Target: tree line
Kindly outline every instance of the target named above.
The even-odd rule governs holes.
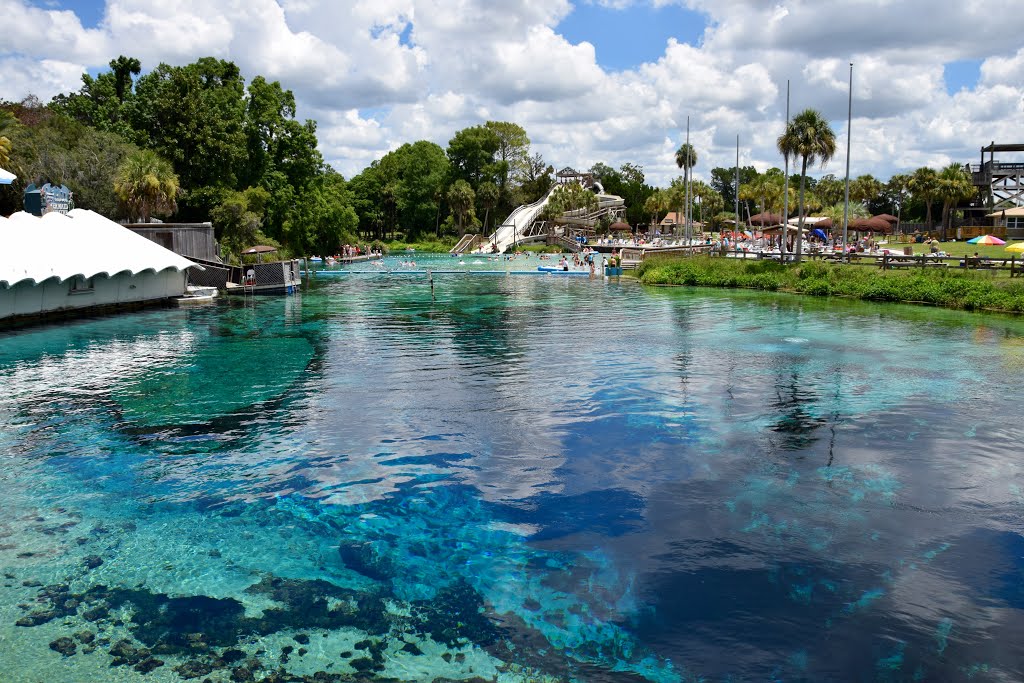
[[[533,150],[526,130],[515,122],[489,121],[454,132],[446,147],[424,140],[402,144],[347,180],[326,164],[318,148],[315,120],[298,120],[293,92],[259,75],[246,85],[236,64],[207,56],[183,67],[161,64],[143,76],[141,61],[120,55],[99,75],[83,74],[80,90],[56,96],[46,105],[31,96],[18,103],[0,102],[0,163],[19,174],[18,186],[0,190],[0,214],[20,209],[20,191],[28,182],[66,184],[74,192],[77,205],[114,218],[136,220],[172,216],[180,222],[212,220],[223,248],[231,254],[260,241],[284,246],[296,254],[336,252],[340,243],[395,240],[412,241],[452,237],[467,231],[491,232],[516,206],[540,199],[555,183],[555,169]],[[659,222],[670,210],[716,227],[733,214],[735,168],[713,168],[707,183],[691,178],[698,161],[694,148],[683,145],[674,158],[683,174],[663,189],[650,186],[640,165],[626,162],[618,170],[600,161],[588,170],[607,192],[625,198],[627,222],[635,226]],[[956,204],[974,190],[962,168],[954,164],[939,171],[926,168],[882,182],[866,174],[850,183],[855,210],[918,216],[931,225],[935,205],[941,203],[943,225],[950,224]],[[807,167],[834,155],[835,135],[816,112],[796,116],[779,141],[780,152],[801,163],[801,172],[791,176],[789,209],[830,213],[843,203],[843,182],[830,174],[816,180],[807,176]],[[782,212],[786,174],[775,167],[761,173],[749,166],[740,169],[739,199],[747,210]],[[587,207],[587,198],[565,194],[552,207]]]

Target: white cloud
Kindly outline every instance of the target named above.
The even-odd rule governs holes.
[[[1024,16],[1005,12],[997,22],[987,21],[992,8],[979,0],[937,5],[929,0],[797,0],[673,1],[706,15],[708,25],[698,45],[668,40],[659,58],[631,69],[603,69],[590,42],[571,42],[558,32],[559,22],[575,9],[571,0],[357,0],[202,0],[108,0],[99,26],[87,29],[72,12],[51,10],[29,0],[0,0],[0,13],[12,25],[33,27],[32,31],[8,31],[0,48],[0,97],[16,100],[31,92],[45,99],[78,88],[82,70],[101,69],[118,54],[138,56],[148,70],[161,61],[181,65],[207,54],[235,61],[249,80],[258,73],[279,81],[297,95],[300,116],[317,118],[324,157],[348,176],[402,143],[426,138],[444,146],[457,129],[491,118],[523,124],[537,149],[555,166],[639,163],[655,183],[664,184],[677,174],[672,153],[682,140],[686,115],[691,117],[691,135],[700,159],[695,175],[706,178],[711,167],[734,164],[736,134],[741,138],[741,164],[782,165],[774,143],[784,124],[786,79],[792,80],[792,110],[814,106],[834,122],[841,152],[826,171],[839,173],[845,162],[845,125],[849,63],[854,62],[853,172],[883,177],[921,165],[973,160],[982,143],[1018,140],[1024,117],[1024,49],[1019,48]],[[944,65],[957,60],[981,61],[979,84],[951,95],[946,92]],[[985,18],[984,40],[964,40],[962,30]],[[578,0],[627,11],[641,0]]]

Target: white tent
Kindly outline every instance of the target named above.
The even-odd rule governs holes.
[[[10,184],[18,177],[10,172],[0,167],[0,185],[5,184]]]
[[[21,211],[8,218],[0,218],[0,320],[10,316],[38,315],[60,310],[105,307],[171,298],[184,294],[187,268],[202,268],[187,259],[92,211],[75,209],[66,214],[51,212],[41,218]]]
[[[999,210],[986,215],[991,218],[1014,218],[1012,217],[1020,218],[1024,217],[1024,207],[1015,207],[1009,209]]]

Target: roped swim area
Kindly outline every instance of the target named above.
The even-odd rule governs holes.
[[[315,277],[296,296],[226,299],[201,308],[148,311],[0,334],[0,449],[6,461],[0,472],[0,670],[5,681],[354,680],[476,681],[1013,680],[1024,677],[1023,539],[1017,524],[1024,501],[1024,473],[1017,457],[1024,432],[1014,408],[1024,399],[1024,321],[1012,317],[743,291],[655,289],[604,277],[441,277],[432,294],[426,271]]]

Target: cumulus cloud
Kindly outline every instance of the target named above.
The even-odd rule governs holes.
[[[734,164],[736,135],[740,135],[742,164],[782,165],[774,144],[784,125],[786,80],[792,80],[792,111],[815,107],[833,122],[841,152],[826,171],[838,172],[844,165],[849,62],[854,62],[853,172],[883,177],[919,166],[974,160],[979,146],[993,140],[1016,141],[1024,118],[1024,50],[1019,47],[1024,17],[1008,12],[991,22],[991,5],[974,0],[938,5],[931,1],[759,0],[525,0],[352,0],[343,4],[326,0],[164,0],[108,0],[98,26],[86,26],[72,11],[52,9],[40,0],[0,0],[0,12],[11,25],[32,25],[33,31],[9,31],[0,47],[0,97],[18,99],[31,92],[45,99],[79,87],[81,71],[101,69],[118,53],[138,56],[147,70],[162,61],[182,65],[206,54],[236,61],[248,79],[260,73],[295,91],[301,117],[317,118],[324,157],[348,176],[402,143],[426,138],[444,146],[457,129],[492,119],[515,121],[525,127],[536,148],[555,166],[639,163],[655,184],[667,184],[678,172],[672,159],[689,115],[692,140],[700,159],[694,175],[707,179],[711,167]],[[624,70],[603,68],[601,46],[568,40],[558,24],[583,2],[625,11],[639,3],[679,4],[706,17],[706,28],[696,45],[669,38],[657,58]],[[978,83],[950,95],[946,89],[946,65],[962,59],[981,63]],[[984,40],[964,40],[962,30],[985,21]]]

